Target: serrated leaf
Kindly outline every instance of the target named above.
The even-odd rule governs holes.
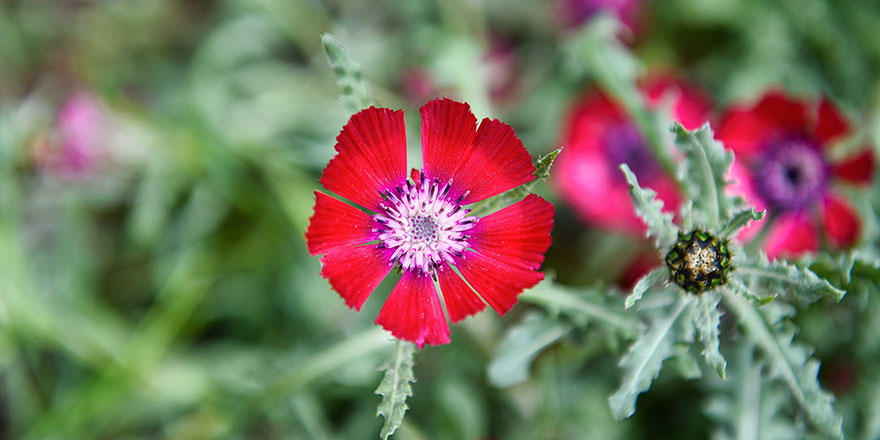
[[[543,349],[552,344],[568,333],[574,327],[570,324],[551,319],[541,314],[533,313],[528,316],[522,321],[509,329],[502,339],[487,369],[488,381],[496,387],[507,387],[519,384],[528,380],[530,365]]]
[[[810,270],[782,260],[769,261],[765,255],[761,254],[755,259],[751,259],[738,265],[734,273],[746,283],[753,282],[769,294],[764,296],[773,296],[788,291],[793,291],[797,299],[811,303],[827,297],[839,302],[847,292],[834,287],[826,280],[820,278]]]
[[[681,352],[680,354],[667,360],[665,364],[667,368],[675,373],[682,378],[688,380],[698,379],[702,377],[702,370],[697,359],[688,349],[688,345],[679,343],[675,348],[676,350]]]
[[[821,388],[817,378],[820,362],[810,357],[811,351],[799,344],[793,342],[794,331],[784,318],[785,312],[766,317],[761,313],[743,296],[729,290],[722,290],[725,303],[739,318],[739,325],[745,329],[747,334],[765,354],[773,375],[781,379],[787,386],[798,405],[805,413],[810,424],[823,435],[834,438],[843,438],[842,427],[842,417],[835,412],[832,404],[834,399],[832,395]],[[776,302],[764,307],[771,310],[776,305],[783,306]]]
[[[360,65],[349,56],[345,48],[334,35],[325,32],[321,37],[322,44],[329,61],[330,66],[336,77],[337,83],[343,91],[339,99],[345,107],[353,113],[370,105],[367,83],[363,76]]]
[[[676,332],[674,326],[679,317],[692,300],[692,296],[681,296],[679,300],[670,313],[654,322],[637,340],[618,364],[624,371],[621,384],[617,391],[608,398],[612,413],[617,419],[623,419],[631,416],[635,411],[637,396],[650,388],[652,382],[659,374],[663,361],[669,358],[680,355],[687,350],[686,346],[676,344]]]
[[[629,191],[637,214],[648,227],[647,237],[656,237],[656,245],[658,249],[664,250],[673,244],[676,239],[678,230],[673,223],[673,214],[663,211],[663,202],[656,198],[657,193],[650,189],[644,189],[640,186],[637,178],[626,164],[621,164],[620,168],[624,174],[629,185]]]
[[[653,270],[637,281],[632,291],[627,297],[624,304],[624,308],[627,309],[631,308],[636,302],[640,300],[645,292],[655,285],[666,280],[666,268],[658,268]]]
[[[723,238],[734,236],[739,229],[745,226],[752,221],[759,221],[764,218],[766,211],[756,211],[753,206],[747,209],[739,211],[730,218],[725,226],[721,229],[720,236]]]
[[[733,154],[725,150],[721,143],[714,140],[714,134],[708,123],[695,131],[689,131],[676,121],[671,128],[675,136],[675,142],[685,157],[679,175],[682,186],[689,200],[694,201],[694,213],[697,217],[698,222],[710,225],[715,225],[722,219],[726,219],[734,207],[734,201],[724,192],[727,184],[727,175],[733,160]]]
[[[415,381],[413,373],[413,359],[415,348],[414,344],[398,339],[385,364],[380,368],[385,370],[384,378],[374,393],[382,396],[382,400],[378,406],[376,417],[383,415],[385,420],[380,435],[381,439],[386,440],[392,435],[402,422],[407,409],[406,400],[412,393],[411,383]]]
[[[722,379],[726,379],[726,370],[727,362],[720,352],[720,332],[719,327],[720,323],[720,319],[723,314],[718,308],[721,297],[715,292],[708,292],[700,297],[697,308],[699,312],[696,322],[696,328],[703,346],[702,354],[707,364],[715,370]]]

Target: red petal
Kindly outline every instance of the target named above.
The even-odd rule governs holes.
[[[482,297],[487,303],[501,315],[505,314],[516,303],[518,295],[525,289],[535,285],[544,278],[544,274],[531,269],[524,268],[500,262],[477,252],[466,252],[465,257],[456,261],[456,266],[468,282]]]
[[[716,134],[716,139],[724,143],[725,147],[733,150],[741,158],[748,159],[774,137],[795,133],[806,134],[806,107],[803,103],[789,98],[782,92],[770,92],[764,96],[760,102],[750,109],[742,108],[735,108],[727,113],[723,119]]]
[[[847,123],[838,110],[827,98],[823,98],[819,107],[816,131],[816,137],[819,142],[824,145],[827,141],[847,133],[849,128]]]
[[[477,313],[483,310],[486,306],[476,293],[468,286],[452,268],[445,263],[443,265],[437,273],[441,291],[446,305],[446,309],[450,319],[453,323],[457,323],[466,317]]]
[[[374,220],[367,214],[343,202],[315,190],[316,201],[314,211],[314,215],[310,218],[305,237],[308,250],[311,255],[321,254],[329,252],[336,248],[363,244],[374,239],[375,235],[372,231],[374,227]]]
[[[807,125],[807,108],[804,102],[791,98],[781,91],[772,91],[764,95],[762,99],[755,107],[753,111],[756,116],[763,120],[771,123],[777,129],[775,130],[782,133],[793,132],[805,132]]]
[[[875,166],[875,158],[873,150],[869,148],[861,153],[844,161],[834,165],[833,170],[834,175],[845,181],[856,184],[869,184],[873,177]]]
[[[320,181],[326,188],[350,200],[376,211],[380,211],[381,191],[392,188],[403,183],[406,177],[406,148],[405,129],[403,112],[388,109],[371,107],[353,115],[337,137],[336,155],[326,167]]]
[[[662,103],[666,96],[670,95],[675,98],[673,110],[675,119],[689,130],[695,130],[707,122],[711,106],[706,94],[698,88],[683,81],[679,78],[669,73],[659,73],[649,77],[640,85],[649,106],[655,107]]]
[[[777,224],[772,225],[772,229],[768,234],[765,249],[769,258],[776,258],[780,256],[797,256],[818,249],[819,239],[819,232],[814,224],[808,219],[806,215],[800,214],[780,217]]]
[[[321,258],[322,267],[321,276],[327,279],[336,292],[344,299],[347,306],[359,311],[367,298],[376,288],[391,270],[390,252],[386,249],[380,249],[373,245],[336,248]]]
[[[469,245],[478,253],[505,263],[527,269],[538,270],[551,243],[550,231],[553,225],[554,208],[550,203],[535,194],[531,194],[519,202],[480,219],[470,233]]]
[[[852,207],[842,200],[832,197],[828,197],[825,201],[823,210],[824,224],[829,237],[836,247],[849,247],[854,244],[858,236],[860,228],[859,221]]]
[[[461,204],[469,204],[498,194],[534,179],[534,169],[529,155],[511,127],[496,120],[484,119],[474,135],[475,118],[468,105],[445,99],[432,101],[422,107],[422,143],[426,177],[437,178],[442,182],[453,179],[453,187],[450,192],[452,198],[470,191]]]
[[[394,288],[381,310],[375,322],[390,332],[397,338],[413,342],[421,349],[425,344],[436,345],[449,343],[449,329],[432,280],[427,274],[418,274],[413,271],[405,271],[398,283]]]

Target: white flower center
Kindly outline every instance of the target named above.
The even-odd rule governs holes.
[[[453,264],[453,256],[462,257],[469,237],[463,233],[472,228],[479,219],[475,216],[467,216],[471,209],[463,209],[460,203],[468,193],[453,201],[447,198],[451,182],[441,185],[437,179],[427,183],[423,175],[417,185],[407,180],[405,188],[398,186],[392,191],[387,191],[382,195],[386,199],[381,205],[385,213],[373,215],[374,219],[384,227],[376,229],[381,246],[394,250],[390,261],[399,261],[404,270],[417,270],[421,273],[430,273],[444,261]]]

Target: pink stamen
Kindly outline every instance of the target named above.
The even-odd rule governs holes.
[[[459,204],[464,197],[452,201],[447,198],[451,181],[441,185],[439,180],[427,181],[423,176],[414,184],[408,181],[405,187],[398,186],[392,191],[385,191],[386,201],[381,204],[384,213],[372,216],[382,227],[377,229],[381,246],[394,250],[390,261],[398,260],[404,270],[416,270],[422,273],[433,273],[443,261],[452,262],[452,255],[461,255],[468,245],[467,241],[469,237],[464,232],[473,228],[478,220],[477,216],[467,216],[471,209],[463,209]]]

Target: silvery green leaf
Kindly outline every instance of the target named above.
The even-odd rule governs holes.
[[[764,218],[766,211],[757,211],[752,207],[738,212],[732,216],[721,230],[720,234],[721,238],[725,238],[735,236],[737,231],[752,221],[759,221]]]
[[[639,337],[619,363],[624,372],[621,384],[617,391],[608,398],[612,413],[616,418],[621,419],[629,417],[635,412],[635,406],[638,395],[649,389],[654,379],[659,375],[662,365],[665,360],[682,354],[687,351],[687,347],[677,343],[677,332],[675,326],[680,316],[692,300],[693,296],[681,296],[676,304],[669,313],[654,322]]]
[[[703,346],[702,354],[707,364],[715,370],[722,379],[726,378],[726,370],[727,362],[720,352],[720,332],[719,327],[720,323],[720,319],[723,313],[717,308],[721,298],[718,293],[714,292],[708,292],[700,296],[697,306],[699,312],[696,321],[696,328]]]
[[[636,318],[628,314],[619,312],[620,300],[604,294],[604,290],[584,288],[573,288],[564,286],[547,279],[520,295],[518,300],[542,306],[552,313],[561,313],[571,318],[578,324],[583,325],[592,322],[614,333],[619,333],[625,338],[631,338],[638,334],[639,324]],[[612,301],[618,301],[615,305]]]
[[[675,141],[681,152],[686,156],[679,173],[681,183],[689,200],[694,201],[694,214],[698,223],[704,223],[708,225],[714,225],[729,216],[734,207],[734,201],[724,192],[727,184],[727,175],[733,160],[733,154],[725,149],[721,143],[714,140],[714,134],[708,124],[694,131],[689,131],[677,122],[673,124],[672,130],[675,135]]]
[[[342,103],[352,114],[370,105],[369,93],[366,80],[364,79],[360,65],[349,56],[347,50],[335,36],[329,33],[325,33],[320,37],[325,52],[328,57],[330,66],[336,77],[338,84],[342,90],[340,97]]]
[[[739,324],[766,356],[771,375],[780,380],[786,385],[795,401],[804,413],[811,426],[824,436],[835,438],[843,438],[842,419],[833,408],[834,396],[821,388],[817,378],[820,362],[810,357],[812,350],[793,342],[795,332],[791,323],[785,318],[791,308],[778,302],[770,303],[759,310],[743,296],[726,288],[722,293],[725,304],[739,317]]]
[[[656,197],[656,192],[650,189],[640,187],[637,178],[626,164],[621,164],[620,168],[624,174],[630,187],[629,191],[637,214],[648,227],[647,237],[655,237],[657,249],[665,250],[675,242],[678,230],[673,223],[673,214],[663,211],[663,202]]]
[[[415,348],[414,344],[399,339],[390,353],[386,362],[381,368],[385,370],[385,375],[375,393],[382,396],[382,400],[377,409],[377,417],[383,414],[385,421],[379,437],[385,440],[391,436],[400,425],[408,408],[405,401],[412,393],[411,383],[415,381],[413,373],[413,359]]]
[[[735,351],[729,370],[730,380],[718,383],[709,400],[706,410],[707,415],[719,423],[719,429],[712,438],[719,440],[748,439],[763,440],[794,440],[803,439],[805,430],[802,422],[798,420],[790,420],[783,415],[789,403],[786,389],[764,381],[765,365],[754,358],[754,344],[744,343]]]
[[[786,292],[791,292],[797,299],[811,303],[827,297],[839,302],[847,292],[833,286],[826,280],[820,278],[810,270],[782,260],[769,261],[765,254],[761,254],[758,258],[745,261],[736,266],[735,275],[755,290],[759,288],[765,291],[770,297]]]
[[[642,298],[643,294],[652,287],[662,282],[665,282],[667,277],[665,268],[658,268],[653,270],[646,275],[639,279],[633,288],[632,292],[627,297],[624,304],[625,309],[629,309],[638,301]]]
[[[537,313],[531,313],[523,320],[509,329],[502,339],[487,369],[489,382],[496,387],[508,387],[527,381],[529,376],[529,368],[534,359],[547,347],[561,338],[573,328],[572,324],[552,319]]]

